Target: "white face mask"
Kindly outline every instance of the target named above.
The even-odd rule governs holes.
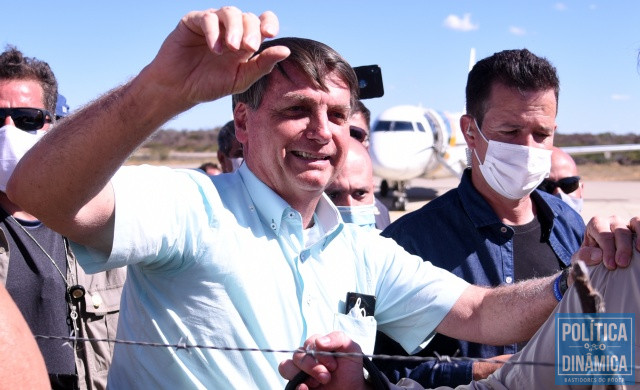
[[[41,130],[27,132],[10,125],[7,125],[0,128],[0,191],[5,192],[7,183],[17,164],[24,155],[43,135],[45,131]]]
[[[569,195],[561,191],[560,191],[556,194],[554,194],[554,196],[559,197],[573,209],[577,212],[581,214],[583,207],[583,199],[581,198],[576,198]]]
[[[240,166],[243,162],[245,160],[241,157],[237,157],[239,158],[231,158],[229,159],[231,163],[232,168],[232,172],[235,172]]]
[[[348,206],[337,206],[338,210],[340,213],[344,222],[347,223],[353,223],[363,227],[371,228],[375,228],[375,216],[378,211],[374,203],[370,205]]]
[[[551,166],[551,150],[499,142],[486,139],[476,122],[477,127],[481,136],[488,145],[483,164],[474,148],[474,154],[478,160],[481,173],[491,188],[504,197],[514,200],[522,199],[534,191],[537,187],[549,174]]]

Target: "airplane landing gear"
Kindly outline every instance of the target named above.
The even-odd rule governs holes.
[[[380,184],[380,196],[382,197],[386,197],[388,194],[389,189],[389,185],[387,181],[383,179]]]
[[[392,208],[393,210],[406,211],[407,205],[408,203],[406,189],[407,191],[406,183],[403,181],[399,181],[397,184],[397,188],[393,194],[393,199]]]
[[[383,179],[380,184],[380,193],[379,191],[381,197],[387,197],[391,190],[393,198],[390,206],[391,210],[405,211],[408,203],[407,192],[406,194],[407,188],[406,182],[402,181],[394,182],[389,183],[386,179]]]
[[[392,209],[395,210],[402,211],[406,211],[407,201],[406,197],[400,197],[396,198],[394,197],[393,205]]]

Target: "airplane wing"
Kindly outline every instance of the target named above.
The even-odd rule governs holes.
[[[636,151],[640,150],[640,144],[619,144],[617,145],[599,145],[579,146],[575,146],[559,147],[564,151],[572,155],[579,155],[599,153],[605,153],[605,155],[615,152]]]

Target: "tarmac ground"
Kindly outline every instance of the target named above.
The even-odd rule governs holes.
[[[627,221],[634,216],[640,216],[640,181],[584,181],[584,205],[582,215],[586,223],[594,216],[601,216],[605,217],[617,215]],[[460,180],[454,176],[434,179],[413,179],[407,192],[408,200],[406,211],[390,211],[392,221],[396,219],[405,213],[416,210],[434,198],[457,186]],[[392,200],[390,196],[385,198],[377,197],[390,208]]]

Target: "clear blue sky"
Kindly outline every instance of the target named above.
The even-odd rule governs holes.
[[[640,75],[637,64],[640,41],[640,2],[634,0],[562,1],[465,1],[445,0],[411,1],[259,1],[233,1],[238,8],[258,14],[269,8],[278,15],[281,25],[280,36],[298,36],[319,40],[335,48],[354,66],[376,64],[382,68],[385,91],[384,97],[366,101],[374,118],[386,108],[401,104],[417,104],[447,111],[461,111],[464,106],[464,91],[470,48],[476,48],[478,59],[504,49],[526,48],[539,55],[547,57],[558,69],[561,85],[558,121],[559,131],[567,133],[640,132]],[[156,1],[46,1],[23,0],[4,2],[2,6],[3,21],[0,25],[0,44],[14,44],[26,54],[48,61],[58,78],[61,91],[73,110],[129,79],[153,58],[162,41],[175,26],[182,15],[191,10],[231,4],[199,1],[160,0]],[[231,118],[230,97],[219,101],[202,105],[169,122],[164,128],[195,130],[220,126]]]

